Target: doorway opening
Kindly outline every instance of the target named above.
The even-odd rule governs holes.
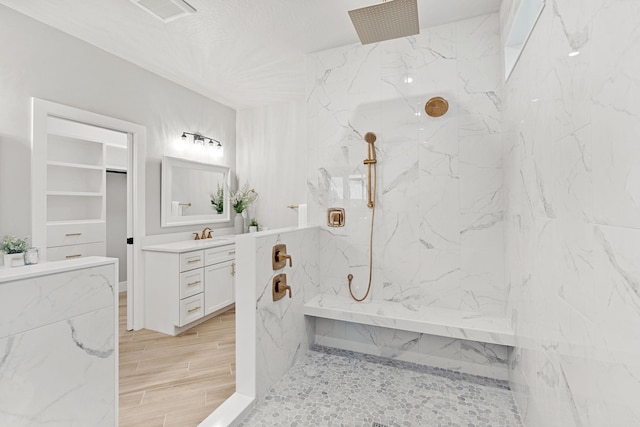
[[[106,256],[106,230],[101,229],[106,221],[106,169],[126,169],[126,227],[127,329],[139,329],[143,327],[144,311],[144,287],[141,252],[136,242],[141,242],[145,234],[145,213],[144,190],[146,139],[146,127],[137,124],[40,99],[32,98],[32,244],[40,248],[43,260],[63,259],[81,254]],[[70,223],[91,231],[74,233],[79,242],[73,242],[68,246],[84,250],[70,255],[60,250],[53,250],[48,238],[48,233],[53,227],[64,226]],[[69,186],[61,189],[51,188],[53,182]],[[92,232],[104,235],[102,239],[93,237]],[[120,166],[113,165],[117,157]],[[80,184],[87,185],[81,188],[73,187]],[[103,143],[113,139],[115,143]]]

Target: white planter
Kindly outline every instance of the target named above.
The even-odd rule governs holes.
[[[244,232],[244,219],[241,214],[236,214],[234,221],[235,234],[243,234]]]
[[[250,233],[254,233],[258,231],[258,227],[256,226],[249,226],[249,231]]]
[[[23,266],[24,264],[24,253],[18,253],[16,254],[5,254],[3,255],[4,261],[4,267],[7,268]]]

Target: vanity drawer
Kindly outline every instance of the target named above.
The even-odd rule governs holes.
[[[235,259],[235,244],[233,244],[207,249],[205,251],[205,265],[207,266],[218,263]]]
[[[190,252],[180,254],[180,272],[186,271],[201,267],[204,265],[204,254],[202,250],[198,251]]]
[[[106,252],[106,242],[97,242],[99,243],[94,243],[75,245],[62,246],[58,247],[47,247],[47,261],[56,261],[68,259],[72,259],[89,256],[105,256]]]
[[[102,242],[106,240],[106,226],[104,221],[97,223],[60,224],[47,225],[47,247],[54,247],[87,243]]]
[[[189,297],[193,295],[203,292],[204,288],[204,278],[203,269],[197,269],[181,273],[180,274],[180,297],[181,299]]]
[[[180,324],[177,326],[183,326],[200,318],[204,316],[204,295],[205,294],[201,293],[196,295],[180,300]]]

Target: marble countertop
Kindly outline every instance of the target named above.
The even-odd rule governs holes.
[[[200,240],[190,240],[159,244],[143,246],[141,250],[145,251],[179,253],[205,249],[222,246],[235,244],[235,236],[230,235],[228,236],[223,236]]]
[[[342,296],[320,294],[313,298],[304,305],[304,314],[319,317],[429,334],[434,335],[511,346],[515,345],[514,333],[505,317],[490,316],[479,312],[466,311],[428,306],[408,308],[398,302],[374,301],[359,303]]]
[[[0,268],[0,284],[8,282],[69,271],[111,264],[117,262],[116,258],[99,257],[93,256],[61,261],[43,262],[37,264],[8,268]]]

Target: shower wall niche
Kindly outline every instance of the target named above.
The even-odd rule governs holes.
[[[366,199],[366,167],[362,163],[368,153],[363,137],[367,131],[377,134],[378,175],[376,221],[373,238],[374,272],[371,299],[396,301],[408,305],[428,305],[504,315],[508,290],[504,282],[501,111],[498,90],[501,80],[499,15],[492,14],[422,30],[420,35],[366,46],[358,44],[316,53],[307,58],[307,118],[309,210],[310,219],[323,225],[327,207],[344,207],[347,212],[346,226],[340,229],[322,225],[320,255],[323,292],[348,295],[347,274],[352,272],[354,293],[363,296],[367,288],[370,211]],[[425,102],[433,96],[441,96],[448,100],[451,109],[444,117],[434,118],[425,115]]]

